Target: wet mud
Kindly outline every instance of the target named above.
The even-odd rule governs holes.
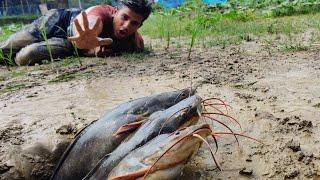
[[[204,48],[200,47],[195,48],[190,59],[187,59],[187,48],[155,49],[153,53],[142,58],[115,57],[106,59],[90,58],[83,60],[83,65],[73,64],[60,68],[58,73],[48,65],[30,67],[25,75],[0,81],[1,90],[9,85],[23,83],[23,88],[10,92],[1,93],[0,110],[0,174],[1,179],[48,179],[54,167],[62,153],[77,132],[91,122],[100,117],[103,113],[121,103],[131,99],[190,86],[198,86],[198,94],[203,98],[218,97],[227,102],[232,108],[227,111],[241,123],[244,133],[262,141],[263,145],[245,138],[240,138],[240,148],[231,136],[222,136],[218,138],[219,144],[219,149],[216,157],[224,170],[219,172],[210,156],[208,148],[203,146],[187,165],[181,179],[320,179],[320,131],[319,126],[320,108],[320,56],[319,51],[315,50],[289,52],[276,49],[266,49],[261,43],[252,41],[233,46]],[[64,82],[49,82],[64,74],[71,73],[78,73],[75,77]],[[219,125],[210,122],[216,131],[228,131]],[[227,123],[239,132],[237,126],[222,118]]]

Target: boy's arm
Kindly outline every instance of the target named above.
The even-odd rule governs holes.
[[[88,49],[86,50],[94,49],[100,46],[108,45],[112,43],[112,39],[110,38],[101,38],[97,36],[102,32],[103,26],[103,24],[100,18],[96,16],[92,15],[88,16],[86,12],[81,12],[81,14],[76,17],[72,26],[72,29],[75,35],[67,38],[74,43],[79,49]]]
[[[144,49],[144,41],[140,33],[136,32],[135,36],[136,46],[138,51],[143,51]]]

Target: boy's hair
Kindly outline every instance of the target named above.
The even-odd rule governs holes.
[[[143,21],[148,18],[152,10],[152,6],[151,8],[152,3],[151,3],[147,0],[120,0],[119,3],[119,7],[126,6],[135,12],[143,16]]]

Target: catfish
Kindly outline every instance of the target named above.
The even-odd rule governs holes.
[[[56,167],[51,177],[51,180],[80,179],[84,178],[87,173],[94,167],[105,154],[111,153],[124,139],[128,137],[134,128],[116,136],[113,135],[121,126],[135,122],[141,122],[150,116],[154,112],[166,109],[178,103],[182,100],[187,98],[195,93],[195,89],[187,88],[186,89],[163,93],[149,96],[130,101],[119,105],[105,114],[100,118],[89,125],[77,134],[75,138],[64,153]],[[139,127],[139,123],[135,128]]]
[[[195,95],[183,100],[171,107],[167,109],[153,113],[139,128],[136,132],[133,133],[129,139],[121,143],[112,153],[105,156],[97,165],[94,169],[90,171],[88,175],[84,178],[85,180],[92,179],[106,179],[110,171],[128,154],[135,149],[145,144],[152,139],[158,135],[166,133],[171,133],[181,128],[196,124],[198,122],[202,108],[201,104],[202,100],[200,96]],[[124,133],[121,130],[120,133]]]

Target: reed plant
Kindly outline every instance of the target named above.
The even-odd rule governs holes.
[[[8,71],[11,71],[10,66],[14,66],[15,64],[13,57],[13,53],[12,46],[11,47],[9,53],[5,54],[1,48],[0,51],[0,64],[5,64],[6,67]]]
[[[40,31],[41,35],[45,42],[47,51],[48,51],[50,59],[52,65],[52,69],[54,69],[54,65],[53,64],[54,60],[52,54],[52,50],[48,40],[47,32],[45,26],[45,21],[42,21],[39,30],[40,28]]]

